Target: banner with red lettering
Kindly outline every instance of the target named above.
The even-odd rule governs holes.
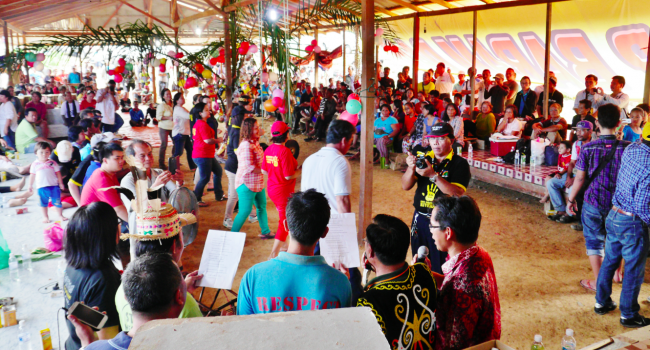
[[[552,4],[551,59],[550,70],[554,72],[558,80],[557,88],[570,100],[584,87],[584,76],[594,74],[599,78],[598,85],[608,92],[611,78],[616,75],[625,76],[626,82],[624,90],[634,102],[629,105],[639,103],[642,98],[649,37],[650,9],[648,0],[574,0]],[[529,76],[534,85],[542,84],[544,67],[546,4],[479,11],[477,37],[477,68],[479,73],[484,69],[490,69],[493,76],[497,73],[504,73],[508,67],[515,68],[518,82],[522,76]],[[419,78],[421,82],[422,72],[435,67],[438,62],[444,62],[454,75],[471,67],[472,33],[472,12],[420,18],[420,37]],[[393,68],[391,74],[396,76],[403,66],[412,64],[413,19],[390,22],[400,38],[400,56],[379,50],[379,58],[385,66]]]

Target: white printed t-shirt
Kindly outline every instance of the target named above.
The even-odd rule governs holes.
[[[54,161],[50,159],[44,162],[37,161],[39,160],[33,162],[30,167],[30,175],[35,177],[34,184],[34,189],[39,189],[41,188],[54,186],[58,187],[58,179],[56,173],[60,172],[60,166]]]

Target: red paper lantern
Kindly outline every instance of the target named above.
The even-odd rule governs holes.
[[[311,43],[312,46],[316,46],[318,42],[316,41],[318,40],[312,40]]]
[[[209,62],[211,66],[212,65],[213,66],[217,64],[218,62],[218,58],[216,57],[212,57]]]
[[[34,66],[34,62],[27,61],[27,63],[29,67],[33,67]]]
[[[389,45],[385,45],[383,49],[386,53],[387,52],[391,51],[391,46]]]
[[[124,67],[126,65],[126,61],[122,58],[118,59],[118,62],[119,66]]]
[[[307,46],[305,50],[308,52],[312,52],[314,47],[310,45],[311,46]]]
[[[196,63],[194,67],[196,71],[200,74],[203,72],[204,68],[202,64],[200,63]]]
[[[216,62],[221,63],[225,63],[225,56],[222,55],[217,58],[219,60]]]
[[[117,74],[119,74],[123,73],[125,68],[122,66],[116,66],[118,67],[114,68],[114,72]]]
[[[114,70],[112,69],[108,71],[108,75],[115,75],[116,74]]]
[[[251,45],[247,42],[242,42],[240,45],[240,47],[244,48],[247,52],[248,50],[248,49],[250,46]]]
[[[175,57],[176,59],[180,59],[184,57],[184,53],[180,52],[176,54]]]
[[[161,73],[164,73],[166,70],[166,65],[162,64],[160,64],[159,69]]]
[[[123,81],[123,78],[121,74],[116,74],[113,79],[116,83],[119,83]]]
[[[397,46],[391,46],[391,51],[394,53],[398,53],[399,51],[399,47]]]

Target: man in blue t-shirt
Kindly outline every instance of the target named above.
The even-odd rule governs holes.
[[[314,250],[319,239],[327,235],[330,216],[330,209],[326,196],[312,189],[302,192],[297,192],[291,197],[286,208],[286,223],[290,234],[291,239],[287,252],[282,252],[274,259],[256,265],[247,271],[240,284],[237,308],[237,315],[243,315],[290,311],[311,310],[350,307],[352,295],[350,282],[345,274],[328,265],[323,256],[314,256]]]

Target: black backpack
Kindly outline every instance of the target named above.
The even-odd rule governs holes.
[[[529,164],[530,162],[531,151],[530,140],[528,139],[519,139],[516,144],[515,150],[519,150],[520,158],[525,155],[526,156],[525,163],[521,164]],[[504,162],[508,164],[514,164],[516,151],[512,151],[502,157],[501,157]]]

